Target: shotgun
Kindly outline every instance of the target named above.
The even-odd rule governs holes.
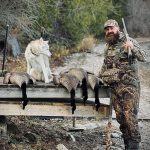
[[[123,28],[124,33],[127,41],[129,41],[129,35],[128,35],[125,23],[124,18],[122,18]],[[130,66],[132,63],[132,54],[130,46],[128,49],[128,60]]]

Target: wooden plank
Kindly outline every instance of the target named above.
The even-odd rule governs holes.
[[[65,116],[70,117],[74,116],[81,117],[100,117],[105,118],[103,117],[108,117],[108,106],[101,106],[98,112],[95,110],[95,106],[87,105],[77,105],[76,109],[73,115],[71,112],[71,108],[70,104],[64,104],[60,103],[60,104],[53,103],[49,103],[42,105],[41,103],[39,104],[35,104],[29,103],[26,107],[24,111],[22,108],[22,104],[5,104],[1,103],[0,106],[0,115],[16,115],[21,116],[19,115],[30,116]]]
[[[37,88],[32,87],[28,87],[27,90],[27,97],[30,98],[70,98],[70,94],[65,88],[56,86],[52,86],[47,88],[43,87],[35,87]],[[22,98],[22,94],[21,89],[16,86],[8,86],[10,85],[3,87],[0,86],[0,99],[7,98]],[[109,97],[108,88],[109,87],[103,87],[99,89],[99,97],[101,98],[105,98]],[[94,98],[95,96],[93,90],[90,88],[88,88],[88,97],[90,98]],[[82,92],[81,88],[77,88],[76,93],[76,98],[81,98],[82,96]]]
[[[94,99],[95,95],[93,90],[89,87],[88,88],[88,99],[85,106],[83,104],[82,95],[82,91],[81,87],[78,87],[76,91],[76,101],[77,109],[76,109],[74,114],[72,116],[72,109],[70,105],[70,94],[65,88],[61,86],[57,86],[51,83],[52,84],[45,84],[41,82],[37,82],[37,84],[35,85],[28,85],[27,88],[27,96],[29,100],[29,102],[24,111],[22,108],[21,99],[22,98],[22,94],[21,90],[17,85],[9,84],[2,84],[3,78],[0,78],[0,115],[15,115],[36,116],[71,116],[88,117],[92,117],[96,116],[101,117],[107,117],[108,115],[108,109],[109,109],[108,105],[101,104],[101,106],[98,112],[95,109]],[[108,98],[109,96],[109,88],[105,86],[103,86],[99,88],[99,97],[102,98]]]
[[[27,85],[27,94],[28,98],[70,98],[70,95],[68,91],[64,87],[55,85],[53,83],[47,84],[46,84],[42,82],[38,82],[34,85]],[[0,77],[0,99],[7,98],[22,98],[22,94],[21,90],[17,85],[9,84],[3,84],[3,77]],[[103,86],[99,88],[99,97],[101,98],[105,98],[109,97],[109,91],[108,93],[109,88],[107,86]],[[82,92],[81,87],[78,87],[76,91],[76,98],[81,98],[82,96]],[[88,97],[91,98],[95,97],[94,92],[89,86],[88,88]]]

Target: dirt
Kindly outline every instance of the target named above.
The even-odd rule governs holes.
[[[72,118],[63,118],[37,117],[33,117],[19,116],[21,117],[13,116],[8,116],[7,119],[7,126],[8,130],[7,135],[1,137],[0,142],[0,150],[102,150],[106,149],[106,141],[107,137],[106,133],[106,129],[108,121],[107,119],[93,118],[76,118],[76,123],[74,128]],[[150,150],[150,141],[149,143],[150,135],[150,109],[149,111],[150,105],[150,91],[149,93],[150,85],[150,81],[149,77],[150,71],[144,68],[145,69],[140,69],[139,73],[141,82],[141,96],[139,116],[139,125],[141,133],[142,138],[141,145],[141,150]],[[111,150],[123,150],[124,148],[123,141],[121,137],[121,133],[119,129],[119,126],[115,119],[113,119],[112,124],[112,133],[111,137],[112,143]],[[82,62],[82,65],[78,63],[83,59],[83,55],[78,56],[74,57],[67,58],[72,60],[70,67],[75,64],[82,66],[86,66],[87,62]],[[92,70],[101,67],[97,65],[97,61],[96,64],[92,65],[90,69]],[[88,54],[88,60],[90,63],[90,54]],[[59,70],[65,68],[66,67],[61,67],[57,69]],[[12,64],[16,64],[15,62],[11,60]],[[99,56],[94,55],[94,59]],[[19,59],[17,63],[20,63]],[[86,55],[84,52],[84,57]],[[98,55],[102,56],[100,53]],[[16,66],[20,67],[19,65]]]
[[[41,119],[33,117],[10,117],[12,118],[8,118],[8,134],[10,138],[7,145],[7,142],[4,143],[9,147],[9,149],[15,148],[21,150],[19,149],[38,150],[56,150],[59,144],[63,144],[67,149],[72,150],[89,150],[94,149],[96,150],[98,147],[103,149],[104,147],[104,131],[105,125],[101,126],[97,124],[100,121],[95,121],[95,119],[78,119],[75,124],[82,126],[81,131],[71,131],[71,129],[75,129],[72,126],[72,120],[70,119],[65,118],[61,119]],[[88,129],[82,130],[85,125],[91,124],[92,122],[92,126],[88,127],[85,127]],[[113,145],[118,145],[119,147],[119,143],[117,143],[114,139]],[[13,129],[9,127],[13,125]],[[92,128],[93,125],[93,130]]]
[[[64,147],[69,150],[104,150],[106,147],[106,141],[105,143],[106,134],[107,120],[95,119],[96,118],[91,119],[85,118],[77,118],[76,123],[76,128],[73,128],[72,123],[72,118],[49,118],[25,117],[7,117],[8,133],[7,137],[1,139],[0,144],[0,149],[2,150],[6,149],[7,150],[13,150],[11,149],[18,150],[58,150],[58,146],[62,145],[59,150],[65,150]],[[149,144],[150,130],[150,122],[146,120],[140,120],[139,122],[142,138],[141,146],[141,150],[149,150],[150,142]],[[113,125],[112,130],[112,143],[111,150],[123,150],[124,148],[123,143],[119,129],[116,120],[113,120],[112,125]]]

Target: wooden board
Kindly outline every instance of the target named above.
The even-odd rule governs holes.
[[[55,85],[51,83],[52,84],[46,84],[38,81],[36,85],[28,85],[27,88],[27,97],[30,98],[70,98],[70,93],[64,87]],[[2,83],[3,79],[1,76],[0,81],[0,99],[9,98],[22,98],[22,94],[21,90],[17,85],[9,84],[4,84]],[[103,86],[99,88],[99,97],[101,98],[105,98],[109,97],[109,88],[105,86]],[[75,94],[76,94],[76,98],[82,98],[82,91],[81,87],[78,87]],[[95,97],[94,92],[89,86],[88,89],[88,96],[89,98],[93,98]]]
[[[69,117],[73,116],[82,117],[100,117],[105,118],[103,117],[108,117],[108,108],[109,108],[106,104],[104,107],[104,105],[100,107],[99,111],[96,111],[94,105],[77,105],[74,114],[72,114],[71,108],[70,104],[64,104],[60,103],[56,104],[56,103],[39,104],[35,104],[29,103],[26,107],[24,111],[22,108],[22,104],[15,104],[9,103],[5,104],[1,103],[0,106],[0,115],[16,115],[21,116],[19,115],[30,116],[65,116]]]
[[[38,81],[36,85],[28,85],[27,88],[27,96],[29,100],[29,102],[24,111],[22,108],[21,100],[22,96],[22,92],[20,88],[16,85],[10,84],[2,84],[3,78],[0,78],[0,115],[15,115],[36,116],[67,116],[92,117],[97,116],[102,117],[106,117],[108,116],[108,112],[109,106],[102,103],[98,113],[95,109],[94,99],[90,100],[90,98],[94,98],[95,96],[94,92],[89,86],[88,89],[88,101],[87,101],[85,106],[84,106],[82,98],[82,91],[81,87],[77,87],[75,98],[76,96],[76,103],[77,107],[75,111],[74,115],[72,115],[70,103],[70,94],[65,88],[61,86],[57,86],[51,83],[52,84],[47,84],[39,82]],[[109,87],[103,86],[99,88],[99,97],[102,98],[108,98],[109,96]]]
[[[65,88],[61,87],[57,87],[57,88],[53,86],[49,87],[40,87],[36,86],[38,87],[28,87],[27,90],[27,97],[30,98],[70,98],[70,94]],[[22,97],[22,93],[20,88],[8,85],[7,87],[0,87],[0,98],[20,98]],[[108,88],[106,87],[104,87],[99,89],[99,96],[100,98],[104,98],[109,97]],[[82,92],[81,88],[77,88],[75,95],[76,93],[76,98],[82,98]],[[93,90],[90,89],[92,88],[88,88],[88,97],[90,98],[95,98]]]

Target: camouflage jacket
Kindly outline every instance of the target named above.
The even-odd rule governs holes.
[[[131,38],[130,39],[133,43],[134,47],[135,48],[131,50],[132,52],[132,62],[134,62],[130,65],[129,66],[128,59],[128,54],[124,49],[122,46],[125,41],[125,37],[123,33],[120,32],[120,36],[118,41],[116,44],[109,46],[107,43],[104,52],[104,62],[101,71],[100,76],[106,71],[110,69],[113,70],[113,68],[116,69],[116,68],[119,69],[119,82],[126,84],[136,85],[138,81],[138,70],[137,61],[141,61],[144,62],[145,60],[144,54],[140,47],[140,46],[137,41]]]

